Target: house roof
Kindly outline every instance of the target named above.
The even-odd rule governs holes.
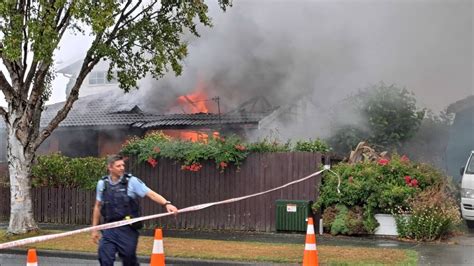
[[[130,125],[138,121],[151,121],[156,115],[143,113],[138,105],[132,102],[127,102],[125,97],[111,97],[110,94],[96,94],[80,98],[74,103],[73,107],[66,118],[59,124],[59,127],[90,126],[109,126]],[[45,127],[58,111],[65,103],[61,102],[47,106],[42,116],[41,122],[41,126]]]
[[[472,95],[458,101],[448,106],[447,111],[449,113],[457,113],[461,111],[474,106],[474,95]]]
[[[219,125],[242,124],[257,124],[266,114],[261,113],[237,114],[239,113],[227,114],[220,114],[222,115],[207,113],[197,113],[195,114],[173,114],[163,115],[156,117],[151,121],[147,122],[137,122],[132,126],[147,129],[165,127],[176,127],[185,126],[189,127],[198,126],[214,126]]]
[[[79,59],[81,60],[77,60],[72,63],[65,63],[59,66],[57,71],[58,73],[71,74],[76,74],[77,71],[81,68],[83,61],[83,59]]]
[[[256,124],[269,113],[249,113],[235,112],[221,115],[208,113],[186,114],[173,114],[149,113],[142,111],[141,104],[132,101],[124,95],[107,93],[109,94],[97,94],[79,98],[74,104],[68,115],[59,125],[60,128],[72,127],[95,126],[131,126],[136,128],[151,129],[179,127],[207,126],[239,124]],[[41,127],[46,127],[64,104],[64,102],[58,103],[46,106],[41,119]],[[0,127],[5,127],[3,122]]]

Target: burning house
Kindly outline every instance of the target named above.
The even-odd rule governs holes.
[[[170,105],[165,112],[146,112],[145,108],[135,103],[124,94],[107,92],[82,97],[77,100],[68,116],[41,146],[38,152],[44,154],[59,152],[69,157],[102,156],[118,152],[125,140],[133,136],[142,136],[151,131],[160,130],[171,137],[195,141],[204,140],[216,132],[223,135],[235,134],[245,138],[259,128],[259,122],[273,110],[271,109],[255,111],[258,100],[250,101],[244,104],[239,108],[230,112],[219,112],[219,99],[201,99],[194,93],[178,97],[175,102]],[[45,127],[64,103],[60,102],[46,107],[41,120],[41,126]],[[1,153],[3,163],[6,159],[6,137],[2,137]],[[264,108],[271,108],[268,103]],[[249,107],[253,105],[253,109]]]

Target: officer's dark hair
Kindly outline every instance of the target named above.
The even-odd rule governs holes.
[[[113,165],[116,161],[123,160],[123,156],[116,154],[112,155],[109,155],[107,158],[107,165]]]

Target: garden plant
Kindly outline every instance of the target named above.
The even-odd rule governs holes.
[[[399,236],[419,240],[434,240],[450,234],[460,222],[459,211],[446,177],[439,171],[429,165],[410,161],[408,157],[395,154],[390,158],[380,158],[376,160],[365,160],[354,164],[340,163],[331,170],[335,172],[325,172],[320,190],[320,197],[313,207],[316,211],[323,210],[323,218],[325,230],[333,234],[344,234],[348,235],[361,234],[371,234],[379,226],[374,216],[376,213],[394,214],[397,221]]]

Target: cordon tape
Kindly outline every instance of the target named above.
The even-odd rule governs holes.
[[[109,229],[131,224],[139,221],[143,221],[172,215],[175,213],[159,213],[161,214],[156,214],[108,223],[75,230],[61,233],[27,238],[19,240],[3,243],[0,244],[0,249],[5,249],[54,239],[92,231]],[[200,210],[217,205],[235,202],[269,193],[292,185],[306,180],[318,175],[327,170],[331,171],[329,165],[324,165],[323,169],[319,171],[302,178],[272,189],[236,198],[233,198],[221,201],[196,205],[177,210],[178,214],[183,213]]]

